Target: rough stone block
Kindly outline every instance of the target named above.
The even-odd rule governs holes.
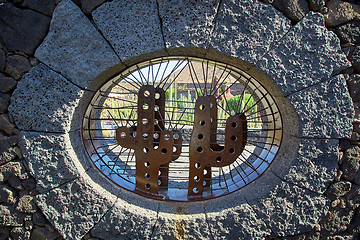
[[[92,24],[75,4],[70,0],[64,0],[55,8],[52,19],[49,32],[44,41],[35,52],[35,56],[42,62],[79,86],[84,88],[98,75],[105,70],[119,63],[120,61],[109,45]]]
[[[12,95],[12,101],[9,110],[14,118],[17,125],[21,130],[57,132],[68,132],[70,128],[71,119],[78,102],[83,93],[84,92],[67,80],[44,65],[40,64],[34,68],[27,74],[23,78],[18,84],[17,88]]]
[[[23,162],[21,161],[13,161],[9,162],[0,166],[0,184],[4,183],[6,181],[13,175],[18,177],[23,180],[29,177],[28,171],[26,169]]]
[[[76,163],[76,158],[71,147],[68,135],[43,133],[22,132],[21,146],[30,171],[36,180],[37,185],[36,187],[38,191],[43,192],[59,186],[64,183],[71,181],[80,176],[84,171],[83,167]]]
[[[339,38],[342,44],[343,43],[349,43],[360,44],[360,22],[354,21],[353,21],[340,26],[335,28],[335,32]]]
[[[348,138],[351,136],[352,128],[352,120],[354,116],[354,112],[351,99],[348,92],[345,79],[343,75],[338,75],[327,81],[295,93],[289,96],[289,100],[293,105],[299,117],[300,133],[301,137],[332,138]]]
[[[22,226],[26,215],[17,211],[16,211],[15,207],[7,205],[0,204],[0,226]]]
[[[82,176],[82,177],[76,180],[43,194],[36,195],[36,203],[55,228],[59,231],[65,239],[81,239],[106,213],[116,201],[116,197],[101,188],[85,175]]]
[[[310,12],[297,24],[278,42],[276,46],[267,53],[256,65],[260,69],[267,73],[284,92],[287,95],[294,92],[328,79],[337,74],[342,70],[352,66],[341,50],[339,40],[334,33],[328,31],[324,25],[324,20],[321,14]]]
[[[270,5],[253,0],[242,0],[238,1],[230,0],[223,1],[218,14],[218,15],[214,32],[211,38],[211,47],[225,54],[253,63],[260,59],[262,55],[268,51],[273,43],[279,40],[290,28],[290,21],[284,16]]]
[[[272,4],[273,6],[283,12],[285,16],[296,22],[301,20],[309,11],[309,7],[308,4],[306,0],[274,0]]]
[[[352,3],[340,0],[329,0],[331,1],[327,1],[326,5],[328,10],[326,14],[324,14],[325,19],[327,27],[334,27],[350,21],[353,20],[360,20],[360,6],[356,4],[352,4]]]
[[[7,73],[17,80],[18,80],[27,72],[31,69],[31,65],[29,61],[26,57],[19,55],[12,55],[7,58],[7,63],[5,72]]]
[[[184,1],[180,2],[175,0],[170,1],[162,0],[159,3],[159,12],[162,24],[166,46],[167,48],[182,47],[198,47],[207,48],[208,46],[210,35],[214,27],[215,18],[218,7],[220,1],[216,0],[204,1],[205,0],[197,1]]]
[[[270,169],[278,176],[288,182],[298,186],[321,194],[325,192],[327,188],[336,176],[338,165],[339,154],[338,150],[339,140],[335,139],[300,139],[299,148],[297,152],[296,157],[291,160],[286,158],[280,163],[276,162],[270,166]]]
[[[117,0],[115,1],[106,3],[101,6],[92,13],[95,23],[115,50],[121,59],[123,61],[135,56],[145,53],[150,52],[164,48],[164,43],[162,37],[160,21],[157,10],[156,0],[146,1],[137,0],[135,1],[121,1]]]
[[[193,203],[184,203],[164,202],[160,204],[158,218],[152,237],[154,239],[211,239],[212,237],[209,227],[207,223],[206,217],[203,206],[201,204]]]
[[[49,17],[34,11],[26,9],[21,9],[17,8],[9,2],[3,2],[0,6],[0,36],[9,51],[20,51],[30,55],[32,55],[43,39],[47,33],[50,21]]]
[[[136,196],[131,197],[128,199],[122,195],[129,195],[125,191],[119,195],[120,197],[112,208],[91,231],[91,235],[103,239],[115,240],[120,239],[150,239],[152,234],[153,228],[157,220],[157,216],[158,204],[148,199],[146,200],[140,198],[142,197]],[[146,205],[139,206],[143,203]]]
[[[246,203],[242,203],[239,199],[239,204],[234,208],[227,209],[220,212],[211,212],[211,205],[207,204],[205,207],[209,229],[215,239],[220,239],[224,236],[226,236],[230,239],[262,239],[271,234],[271,232],[262,219],[256,214],[252,208],[252,206]],[[221,205],[227,204],[220,200],[221,201],[216,202]]]
[[[270,193],[268,197],[249,201],[255,211],[263,220],[276,236],[283,236],[294,235],[305,232],[310,231],[314,226],[326,213],[328,209],[329,201],[325,196],[316,194],[305,189],[285,182],[280,183]]]

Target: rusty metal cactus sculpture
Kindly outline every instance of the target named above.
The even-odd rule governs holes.
[[[165,91],[161,88],[155,88],[151,85],[145,85],[140,88],[138,93],[137,120],[137,125],[130,129],[124,126],[120,127],[116,130],[116,137],[118,144],[125,148],[133,149],[135,153],[136,163],[136,189],[145,192],[152,194],[158,194],[159,186],[167,188],[168,180],[168,166],[169,162],[176,159],[181,154],[181,143],[182,139],[180,133],[176,133],[177,137],[174,138],[175,133],[165,129]]]
[[[230,116],[226,121],[224,146],[218,145],[216,141],[217,127],[217,106],[215,97],[210,95],[211,96],[202,96],[197,99],[195,106],[195,112],[194,125],[190,142],[189,156],[190,164],[189,178],[188,197],[201,197],[203,190],[211,185],[211,167],[223,167],[232,164],[242,152],[246,144],[247,132],[247,125],[246,118],[244,114]]]

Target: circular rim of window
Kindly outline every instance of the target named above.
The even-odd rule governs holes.
[[[102,85],[92,98],[86,110],[83,120],[82,135],[84,144],[90,159],[105,176],[121,187],[147,197],[160,200],[181,201],[196,201],[214,198],[232,193],[254,181],[267,170],[279,151],[283,135],[283,125],[280,111],[270,91],[265,88],[259,77],[255,78],[234,64],[197,57],[181,56],[170,56],[150,59],[133,65],[120,72]]]

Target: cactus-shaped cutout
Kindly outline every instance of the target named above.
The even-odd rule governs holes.
[[[217,106],[215,97],[210,95],[211,96],[202,96],[197,99],[195,106],[195,110],[194,125],[191,137],[189,153],[190,163],[188,194],[189,197],[201,197],[203,192],[204,187],[210,187],[211,183],[211,167],[223,167],[232,164],[242,152],[245,146],[247,137],[247,124],[245,115],[243,114],[232,115],[227,119],[225,129],[225,137],[224,146],[221,146],[216,143],[217,121]]]
[[[158,194],[159,185],[163,187],[167,187],[168,165],[170,161],[174,160],[180,155],[181,149],[181,134],[176,132],[177,136],[174,140],[174,133],[165,129],[164,119],[165,115],[165,91],[161,88],[155,88],[151,85],[144,85],[139,89],[138,98],[137,115],[138,113],[137,126],[130,129],[124,126],[120,127],[116,130],[116,139],[121,147],[133,149],[135,153],[136,163],[136,189],[153,194]],[[159,182],[159,174],[162,178]],[[175,144],[176,146],[174,151]]]

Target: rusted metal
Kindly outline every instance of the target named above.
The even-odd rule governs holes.
[[[195,106],[195,110],[194,125],[190,142],[189,156],[190,166],[189,176],[188,197],[198,197],[202,195],[204,187],[211,185],[210,180],[204,180],[204,178],[208,179],[208,175],[211,171],[211,167],[223,167],[232,164],[242,152],[246,143],[247,135],[247,125],[245,115],[242,114],[230,116],[226,122],[224,147],[216,143],[217,117],[217,104],[214,96],[210,95],[208,96],[202,96],[197,99]]]
[[[282,125],[281,116],[274,100],[263,86],[255,79],[233,66],[208,60],[185,57],[152,60],[133,66],[103,86],[95,95],[90,104],[84,117],[83,128],[83,139],[90,158],[99,170],[122,187],[148,197],[156,199],[182,201],[194,201],[221,196],[235,191],[248,184],[262,174],[274,159],[280,146],[282,137]],[[230,123],[237,123],[235,129]]]
[[[136,189],[144,192],[148,192],[154,194],[158,194],[159,178],[159,171],[161,166],[161,178],[161,186],[167,187],[168,165],[170,161],[175,160],[180,153],[182,147],[177,147],[175,152],[173,148],[175,143],[181,146],[181,136],[175,140],[172,132],[164,129],[165,105],[165,93],[163,89],[159,88],[155,88],[151,85],[145,85],[140,88],[138,93],[137,120],[137,125],[130,128],[123,126],[116,129],[116,139],[120,146],[135,150],[136,166]]]

